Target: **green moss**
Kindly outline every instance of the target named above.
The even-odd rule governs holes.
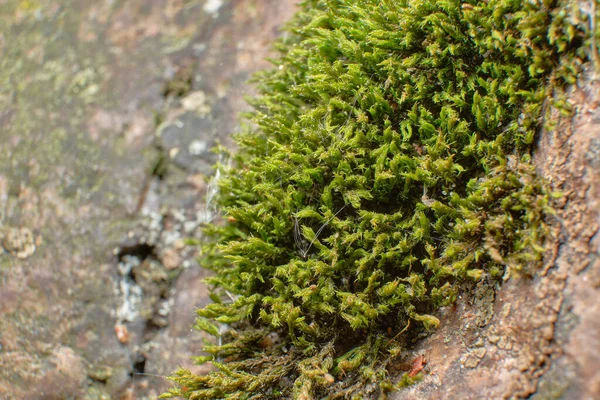
[[[199,362],[212,361],[218,370],[204,377],[180,369],[172,378],[179,385],[166,395],[195,399],[362,398],[391,391],[387,366],[402,355],[409,338],[440,325],[434,310],[455,301],[463,281],[495,280],[517,273],[533,274],[542,256],[549,196],[530,164],[530,151],[547,106],[546,101],[574,80],[590,48],[587,18],[568,2],[496,0],[482,1],[308,0],[289,27],[290,36],[279,43],[280,57],[274,60],[275,68],[256,77],[261,95],[251,101],[255,111],[247,115],[254,125],[236,138],[240,148],[232,168],[222,170],[217,203],[228,222],[207,227],[208,242],[203,247],[203,264],[217,273],[207,281],[214,287],[213,303],[198,311],[197,328],[218,337],[219,345],[207,345]],[[568,113],[568,102],[554,104]]]

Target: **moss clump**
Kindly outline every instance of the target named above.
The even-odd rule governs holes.
[[[391,390],[386,367],[401,354],[404,339],[438,326],[435,309],[453,302],[465,280],[497,279],[509,272],[531,273],[541,256],[544,233],[543,220],[549,197],[533,174],[529,152],[544,113],[545,100],[567,83],[572,83],[586,54],[588,33],[585,16],[566,2],[497,0],[480,1],[430,0],[307,0],[289,28],[292,35],[280,43],[281,56],[274,61],[275,68],[256,77],[261,95],[252,101],[255,110],[249,116],[255,127],[236,137],[240,148],[232,168],[224,171],[217,202],[228,222],[207,227],[209,242],[203,247],[204,263],[217,274],[207,281],[214,286],[213,303],[198,311],[197,327],[218,337],[220,344],[204,347],[209,356],[197,358],[199,362],[212,361],[218,370],[204,377],[180,369],[172,378],[179,385],[166,395],[195,399],[362,398]]]

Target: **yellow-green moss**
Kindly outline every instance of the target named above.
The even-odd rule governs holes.
[[[275,68],[256,77],[261,95],[251,101],[255,111],[248,115],[255,126],[237,137],[239,148],[233,168],[223,171],[217,203],[228,222],[207,227],[208,242],[203,248],[203,265],[217,272],[208,282],[214,287],[214,303],[198,311],[197,327],[219,338],[219,345],[207,345],[199,362],[212,361],[218,371],[202,377],[181,369],[171,378],[179,385],[166,395],[195,399],[360,398],[381,394],[394,388],[388,381],[388,364],[402,353],[405,339],[438,326],[435,309],[453,303],[464,280],[495,280],[509,273],[532,273],[541,258],[549,196],[529,163],[531,150],[550,96],[574,80],[590,48],[587,18],[574,3],[563,1],[350,0],[306,1],[289,28],[290,36],[279,43],[280,57],[274,60]]]

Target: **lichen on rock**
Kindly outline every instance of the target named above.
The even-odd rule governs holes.
[[[178,385],[163,397],[208,398],[364,398],[384,394],[408,382],[408,375],[393,384],[389,367],[416,337],[439,326],[436,309],[454,302],[464,281],[493,282],[516,275],[534,274],[541,260],[552,196],[530,163],[533,142],[549,108],[571,112],[561,96],[564,85],[573,83],[591,47],[588,17],[568,1],[441,1],[309,0],[289,26],[290,35],[277,44],[282,55],[273,61],[276,67],[255,77],[261,94],[252,101],[251,126],[237,136],[238,149],[233,167],[221,171],[217,203],[227,222],[208,225],[202,263],[217,273],[207,281],[213,285],[213,303],[199,310],[196,327],[217,337],[217,344],[206,346],[198,362],[211,361],[218,370],[202,377],[180,369],[172,378]],[[474,355],[473,366],[482,358]]]

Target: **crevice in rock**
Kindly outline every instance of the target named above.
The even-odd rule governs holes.
[[[152,258],[156,259],[156,246],[146,243],[138,243],[140,242],[129,245],[124,245],[119,247],[117,255],[119,262],[123,262],[126,256],[137,258],[141,262],[148,258]]]
[[[134,361],[130,375],[133,379],[134,378],[136,374],[144,374],[145,370],[146,360],[145,356],[138,354]]]

